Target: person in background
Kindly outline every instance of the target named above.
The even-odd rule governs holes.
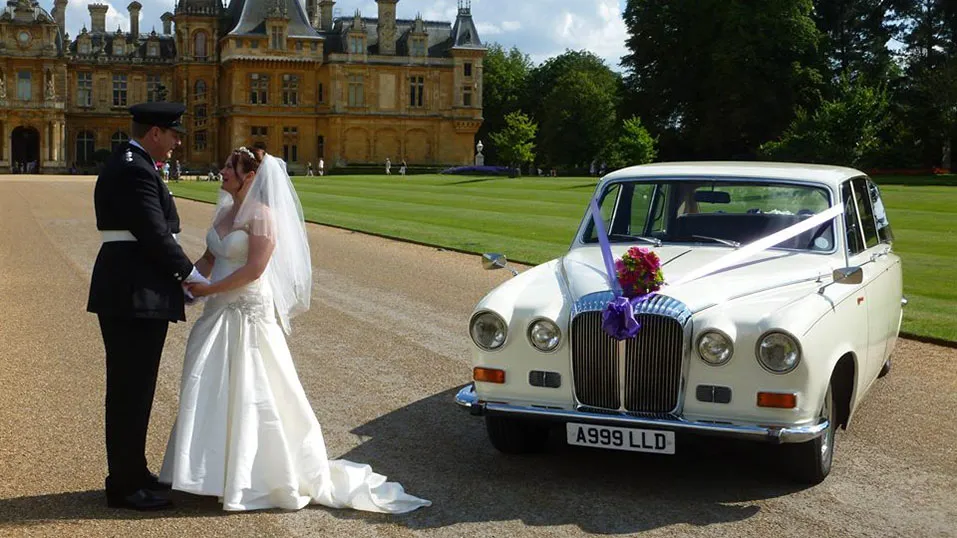
[[[391,160],[387,157],[385,161],[385,171],[386,175],[391,175]]]
[[[318,163],[318,170],[319,176],[323,176],[324,174],[324,160],[323,158],[319,158]]]

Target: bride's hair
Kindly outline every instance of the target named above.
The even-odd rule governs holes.
[[[232,151],[230,158],[231,164],[234,170],[239,171],[237,168],[241,166],[243,173],[253,172],[257,172],[263,160],[263,154],[252,150],[244,146],[240,146]]]

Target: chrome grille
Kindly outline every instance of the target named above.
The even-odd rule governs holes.
[[[636,337],[625,341],[623,345],[601,330],[602,311],[594,310],[596,302],[582,303],[573,319],[571,328],[572,366],[575,391],[578,402],[585,406],[642,413],[664,414],[674,411],[678,406],[681,388],[684,324],[691,317],[684,305],[668,298],[663,298],[636,306],[636,318],[642,326]]]

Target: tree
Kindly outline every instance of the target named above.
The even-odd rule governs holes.
[[[763,155],[776,160],[833,164],[856,167],[871,166],[875,164],[875,158],[883,149],[881,137],[889,125],[888,111],[890,106],[885,89],[865,85],[862,81],[851,82],[844,78],[840,85],[840,95],[833,100],[825,101],[813,114],[799,109],[794,120],[779,141],[769,142],[761,146],[760,150]]]
[[[529,82],[529,106],[534,118],[541,127],[537,141],[541,159],[550,164],[583,166],[606,153],[614,140],[621,86],[620,77],[607,66],[602,59],[587,51],[567,51],[561,55],[551,58],[532,71]]]
[[[634,116],[623,121],[622,132],[617,143],[617,156],[622,162],[619,164],[630,165],[638,165],[652,162],[657,157],[656,139],[652,137],[648,131],[642,124],[640,118]],[[616,167],[619,163],[614,159],[610,159]]]
[[[519,110],[526,98],[528,76],[533,66],[530,58],[515,47],[506,51],[500,44],[492,43],[488,48],[483,64],[483,109],[484,121],[476,136],[477,140],[489,140],[489,133],[496,132],[504,128],[506,115]],[[498,157],[496,147],[489,145],[486,155],[488,162],[495,162]]]
[[[821,49],[831,80],[837,82],[843,77],[855,80],[862,77],[870,84],[884,83],[893,68],[892,54],[887,45],[899,27],[890,17],[894,9],[893,0],[814,0],[814,21],[823,34]]]
[[[702,0],[696,1],[628,0],[623,15],[629,34],[626,44],[629,52],[622,60],[629,92],[628,114],[640,115],[653,135],[660,135],[662,155],[666,158],[731,158],[752,156],[762,142],[777,137],[791,121],[797,106],[812,110],[819,101],[823,81],[818,66],[820,62],[817,50],[820,34],[813,21],[811,0],[770,0],[759,4],[745,0]]]
[[[514,168],[523,164],[531,162],[535,159],[534,142],[537,129],[537,125],[526,115],[519,111],[508,114],[504,119],[504,127],[499,131],[490,134],[490,139],[497,149],[502,160]]]

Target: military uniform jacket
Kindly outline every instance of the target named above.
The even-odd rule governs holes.
[[[110,157],[97,179],[94,195],[97,229],[130,231],[138,241],[115,241],[102,244],[94,265],[87,308],[89,312],[114,316],[185,321],[184,295],[181,283],[192,271],[193,265],[173,236],[180,231],[180,223],[173,197],[157,172],[153,160],[146,151],[129,143],[123,143]]]

